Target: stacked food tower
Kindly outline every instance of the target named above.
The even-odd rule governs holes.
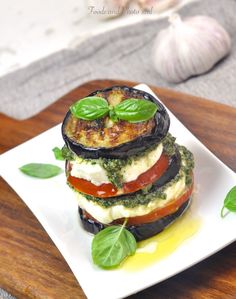
[[[193,156],[188,149],[175,143],[175,138],[168,132],[170,123],[169,115],[163,105],[149,93],[125,86],[115,86],[102,90],[96,91],[85,98],[79,100],[72,105],[63,122],[62,133],[65,143],[64,151],[68,153],[66,164],[67,183],[74,191],[78,200],[80,219],[85,230],[95,234],[106,227],[115,224],[123,224],[133,234],[137,241],[145,239],[157,234],[183,214],[189,206],[193,189],[193,171],[194,163]]]

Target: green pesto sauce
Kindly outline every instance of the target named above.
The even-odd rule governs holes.
[[[174,137],[169,133],[167,133],[166,137],[162,140],[163,148],[164,153],[169,156],[173,156],[175,153],[175,147],[174,145],[176,138]]]
[[[75,159],[75,154],[68,148],[66,144],[62,147],[61,152],[62,156],[65,160],[69,160],[70,161]]]
[[[193,154],[183,146],[176,145],[180,153],[181,157],[181,161],[182,161],[179,173],[168,183],[162,187],[157,189],[152,187],[152,184],[142,190],[136,192],[131,195],[127,195],[114,197],[107,199],[99,198],[88,195],[81,193],[86,199],[95,202],[101,206],[105,208],[120,204],[128,208],[133,208],[140,205],[146,205],[153,200],[157,198],[165,200],[166,198],[164,191],[169,187],[179,180],[185,175],[186,177],[186,185],[190,185],[192,182],[192,176],[191,176],[194,165],[194,161]],[[185,163],[182,162],[185,161]]]
[[[109,159],[103,158],[98,160],[101,166],[105,169],[107,176],[110,182],[118,188],[122,188],[123,182],[123,176],[121,171],[123,167],[124,167],[129,163],[131,163],[131,160],[127,159]]]

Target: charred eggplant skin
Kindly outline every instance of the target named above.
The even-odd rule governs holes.
[[[179,171],[181,167],[181,158],[180,153],[177,147],[175,145],[175,153],[170,159],[169,166],[165,172],[158,180],[154,182],[151,189],[150,188],[150,192],[155,189],[160,188],[166,184],[171,180],[175,178]]]
[[[177,211],[171,214],[161,218],[155,221],[148,223],[137,225],[126,226],[126,229],[130,231],[134,236],[136,240],[137,241],[141,241],[156,235],[162,231],[168,226],[174,222],[187,210],[189,206],[191,201],[191,197],[184,203],[183,203]],[[83,228],[87,231],[93,234],[96,234],[103,229],[108,226],[94,220],[86,217],[83,213],[83,209],[79,208],[79,215]]]
[[[67,136],[65,132],[65,128],[68,120],[71,116],[71,112],[68,111],[64,119],[62,126],[62,135],[64,140],[66,144],[75,154],[84,158],[98,159],[100,157],[112,159],[122,159],[127,158],[140,152],[144,151],[151,146],[160,142],[166,135],[169,129],[170,123],[170,119],[168,114],[166,110],[162,104],[158,100],[148,93],[137,89],[125,86],[114,86],[109,88],[101,90],[98,90],[88,95],[89,96],[94,96],[99,93],[106,93],[116,89],[123,91],[131,95],[136,98],[141,98],[150,101],[154,103],[158,106],[158,110],[154,117],[155,125],[150,134],[144,135],[137,138],[128,142],[124,143],[114,147],[104,148],[106,147],[98,147],[94,148],[90,147],[87,147],[80,143],[78,143]]]

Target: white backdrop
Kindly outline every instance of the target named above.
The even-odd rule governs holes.
[[[95,34],[147,18],[155,18],[162,17],[169,13],[168,11],[159,16],[155,15],[139,15],[125,16],[115,20],[103,21],[95,16],[90,14],[88,9],[87,0],[6,0],[0,0],[0,77],[8,73],[28,65],[30,63],[62,49],[70,47],[75,47],[82,41],[93,34]],[[180,0],[183,4],[194,0]]]

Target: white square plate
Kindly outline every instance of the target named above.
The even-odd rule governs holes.
[[[23,165],[32,162],[52,163],[64,167],[63,162],[55,161],[52,151],[53,147],[63,145],[60,129],[60,124],[2,155],[0,159],[0,172],[4,179],[9,183],[31,210],[41,223],[64,257],[84,291],[89,299],[95,299],[99,298],[108,299],[122,298],[160,282],[184,270],[209,256],[236,240],[234,227],[236,226],[236,215],[230,213],[223,220],[220,216],[220,211],[226,194],[236,182],[236,174],[219,160],[182,125],[170,111],[171,121],[170,132],[177,138],[177,142],[189,148],[195,156],[195,185],[197,190],[191,212],[201,218],[202,226],[194,236],[187,240],[170,255],[164,259],[153,264],[143,270],[131,272],[120,269],[109,271],[102,270],[94,266],[91,259],[90,250],[92,236],[83,230],[79,224],[77,210],[77,204],[73,194],[66,184],[65,176],[63,174],[53,178],[45,180],[36,179],[26,176],[20,172],[18,168]],[[153,94],[149,87],[143,84],[135,87]]]

